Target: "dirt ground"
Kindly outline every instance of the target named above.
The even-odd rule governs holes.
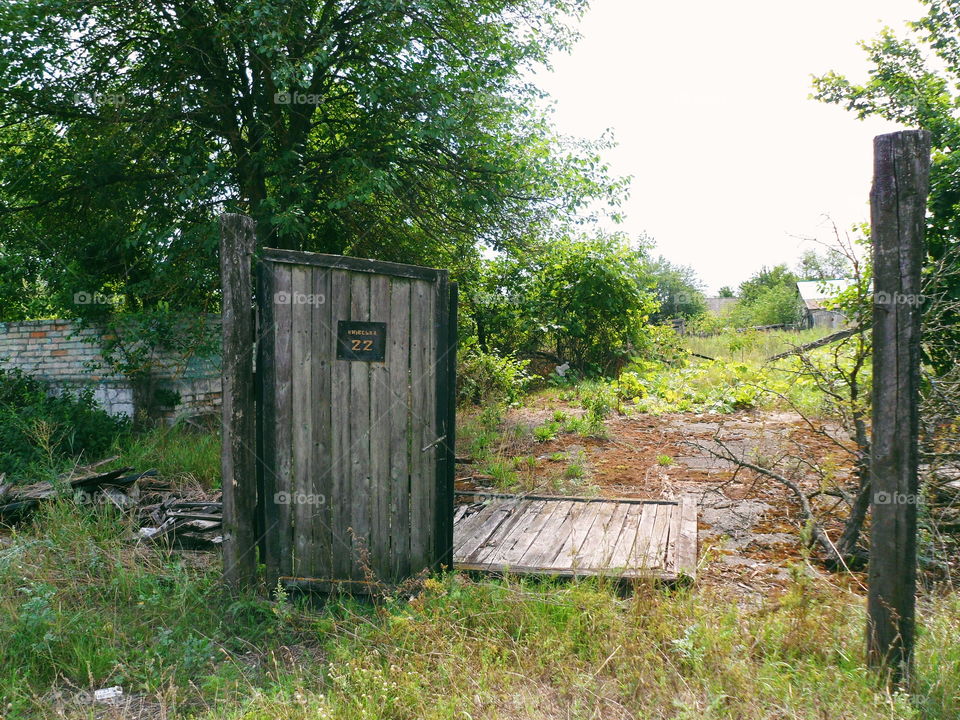
[[[734,466],[709,454],[718,433],[727,447],[761,464],[786,452],[814,455],[820,460],[835,463],[837,480],[850,476],[848,455],[808,426],[799,415],[784,412],[746,411],[728,415],[681,414],[612,416],[607,422],[607,438],[597,438],[565,433],[545,443],[518,438],[509,450],[510,454],[537,457],[536,467],[528,469],[528,482],[537,492],[563,494],[547,482],[564,464],[576,458],[584,467],[582,494],[650,499],[673,499],[688,494],[696,498],[699,515],[699,583],[723,586],[741,595],[764,597],[777,594],[791,582],[791,573],[822,573],[815,560],[809,561],[800,538],[804,523],[799,507],[787,488],[750,470],[735,471]],[[509,412],[506,424],[534,426],[550,418],[552,408],[532,406]],[[486,485],[485,478],[464,466],[458,474],[462,489]],[[852,572],[839,581],[857,588],[863,579]],[[841,518],[826,523],[826,530],[833,538],[838,536]]]

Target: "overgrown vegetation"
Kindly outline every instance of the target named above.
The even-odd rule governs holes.
[[[955,598],[931,598],[922,603],[915,692],[912,696],[883,694],[865,667],[862,646],[863,607],[859,597],[797,571],[790,591],[753,609],[708,591],[668,590],[641,583],[628,598],[601,581],[472,580],[456,573],[435,577],[403,597],[384,596],[371,606],[339,598],[318,609],[282,594],[269,601],[251,596],[225,601],[217,584],[218,568],[129,544],[127,523],[109,510],[55,503],[0,551],[0,607],[6,620],[0,627],[0,695],[6,720],[60,716],[85,718],[93,689],[118,684],[156,715],[215,719],[291,718],[408,719],[474,717],[619,717],[736,719],[783,717],[819,720],[825,716],[855,720],[946,720],[960,714],[960,607]]]
[[[8,481],[32,481],[47,479],[74,463],[91,462],[101,459],[119,437],[126,437],[127,420],[110,416],[96,404],[91,390],[66,391],[54,396],[46,384],[15,369],[0,369],[0,473],[6,473]]]

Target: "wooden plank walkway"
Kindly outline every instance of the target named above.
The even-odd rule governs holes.
[[[454,521],[454,566],[459,569],[499,573],[546,574],[570,577],[600,575],[626,579],[645,577],[674,580],[681,576],[694,577],[697,560],[697,522],[695,501],[688,496],[674,501],[564,497],[524,496],[460,491],[460,500],[472,498],[473,502],[457,505]]]

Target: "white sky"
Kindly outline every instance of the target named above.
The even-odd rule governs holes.
[[[799,4],[761,0],[657,2],[634,0],[596,0],[579,27],[582,37],[570,55],[556,55],[553,73],[541,72],[534,80],[556,100],[555,122],[560,133],[597,139],[607,127],[613,129],[619,146],[605,154],[614,174],[635,176],[621,229],[634,236],[646,231],[658,243],[655,252],[695,269],[711,294],[724,285],[736,286],[762,266],[794,261],[805,248],[818,247],[795,237],[815,235],[826,241],[832,232],[823,215],[830,215],[842,229],[869,219],[868,197],[872,172],[872,137],[899,127],[876,119],[858,121],[853,113],[809,99],[812,75],[833,69],[859,82],[866,77],[867,62],[856,42],[874,37],[885,24],[902,34],[905,21],[919,19],[924,13],[918,0],[808,0]]]

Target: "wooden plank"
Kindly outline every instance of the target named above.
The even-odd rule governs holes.
[[[502,500],[488,502],[480,510],[468,516],[459,523],[456,528],[455,543],[455,554],[460,554],[460,549],[469,538],[473,536],[482,525],[501,504]]]
[[[348,364],[350,376],[350,396],[348,405],[341,408],[340,420],[349,423],[350,440],[348,464],[352,495],[351,512],[352,580],[362,580],[366,576],[361,558],[369,553],[370,545],[370,524],[371,496],[370,433],[371,428],[369,363],[360,361],[340,360]],[[350,321],[368,321],[370,309],[370,276],[362,273],[350,273],[351,290]]]
[[[598,553],[601,549],[613,515],[618,503],[614,502],[595,504],[596,519],[577,550],[578,562],[581,567],[589,567]]]
[[[502,540],[494,551],[483,559],[486,564],[496,566],[506,566],[512,558],[519,559],[527,549],[537,534],[550,513],[552,506],[548,507],[547,501],[534,500],[528,501],[523,514],[523,520],[514,527],[509,535]]]
[[[575,570],[584,563],[580,554],[581,549],[591,532],[594,526],[601,528],[604,521],[599,511],[605,506],[593,504],[581,505],[582,513],[575,519],[568,522],[570,529],[567,539],[550,565],[552,569],[569,568]]]
[[[280,575],[290,575],[292,568],[292,517],[290,504],[284,501],[293,490],[291,473],[292,461],[292,347],[292,307],[289,301],[291,289],[291,267],[274,266],[274,286],[276,291],[274,299],[275,328],[274,333],[274,379],[275,385],[274,420],[276,469],[275,480],[277,508],[277,540],[278,556],[277,567]]]
[[[629,509],[634,504],[617,501],[614,507],[610,519],[604,527],[604,531],[597,542],[588,551],[584,553],[583,564],[590,567],[605,569],[609,567],[610,558],[615,548],[620,535],[623,529],[623,522]]]
[[[507,542],[518,526],[522,525],[530,510],[531,502],[519,497],[514,503],[509,503],[511,513],[471,556],[470,561],[476,563],[488,563],[491,555],[495,553]]]
[[[313,279],[312,330],[313,360],[312,396],[310,401],[312,414],[313,465],[312,490],[315,500],[322,501],[314,504],[310,525],[313,550],[316,561],[311,576],[333,577],[332,549],[333,545],[330,493],[333,469],[332,458],[332,421],[330,397],[332,390],[332,368],[335,356],[335,330],[331,322],[330,285],[331,271],[315,267],[312,274]]]
[[[435,527],[433,561],[452,568],[453,534],[452,516],[453,506],[455,439],[455,381],[451,384],[451,378],[455,378],[456,318],[456,289],[450,287],[447,271],[443,271],[437,275],[435,306],[436,324],[434,334],[435,356],[435,424],[437,435],[443,438],[434,451],[436,466],[436,479],[433,509]]]
[[[275,500],[277,490],[276,439],[275,313],[274,295],[275,287],[272,262],[260,262],[257,268],[258,286],[257,293],[260,333],[257,345],[256,375],[259,392],[257,415],[258,469],[258,485],[262,490],[258,503],[263,536],[262,543],[267,587],[274,587],[279,576],[279,517]]]
[[[289,499],[293,525],[293,574],[307,576],[314,575],[316,564],[311,556],[313,552],[310,531],[310,517],[312,509],[307,497],[312,492],[312,417],[311,402],[312,380],[312,313],[309,305],[296,300],[312,293],[312,269],[301,266],[291,266],[291,294],[292,342],[291,382],[293,389],[291,406],[292,460],[292,489]]]
[[[523,495],[525,499],[532,500],[565,501],[583,503],[613,503],[647,505],[665,504],[669,505],[676,504],[675,500],[644,499],[620,497],[588,497],[557,495],[540,495],[532,493]],[[455,490],[455,496],[460,499],[476,498],[478,501],[493,498],[502,498],[509,499],[517,497],[516,494],[479,491]]]
[[[674,571],[677,576],[683,574],[691,578],[695,578],[697,566],[697,536],[698,532],[697,519],[697,506],[695,498],[684,495],[681,499],[680,512],[681,518],[680,531],[675,549],[676,559]]]
[[[434,531],[431,503],[434,492],[435,472],[434,449],[423,450],[435,440],[434,430],[433,377],[431,371],[434,360],[431,350],[434,325],[433,307],[434,287],[423,281],[413,282],[411,300],[411,331],[410,342],[412,403],[410,521],[410,571],[415,573],[431,565],[432,542]]]
[[[346,271],[350,273],[381,274],[392,276],[423,280],[431,283],[437,280],[440,270],[419,266],[335,255],[270,248],[264,248],[261,253],[263,258],[276,263],[309,265]]]
[[[390,482],[391,486],[390,505],[391,524],[390,528],[391,578],[396,582],[408,576],[410,569],[409,547],[410,543],[410,522],[409,509],[411,462],[411,433],[410,342],[410,318],[411,280],[392,278],[390,285],[391,294],[386,357],[388,378],[387,382],[392,394],[390,409]]]
[[[491,506],[482,521],[474,524],[471,531],[460,544],[457,550],[457,554],[466,560],[475,552],[511,513],[511,503],[501,501]]]
[[[350,476],[350,427],[349,423],[350,401],[350,361],[337,359],[333,354],[331,361],[331,417],[332,437],[331,480],[330,484],[332,557],[334,578],[347,580],[352,578],[353,552],[349,529],[352,523],[352,498]],[[349,273],[338,270],[330,272],[330,318],[332,331],[336,332],[338,320],[349,320],[351,300],[351,286]]]
[[[522,564],[537,567],[543,567],[555,557],[566,536],[564,532],[564,525],[574,506],[581,510],[583,506],[567,501],[557,502],[557,507],[542,527],[536,538],[521,559]]]
[[[256,582],[256,434],[253,365],[254,332],[252,309],[253,291],[251,264],[255,244],[254,223],[251,218],[236,214],[223,214],[220,220],[220,270],[222,290],[222,435],[221,466],[224,513],[223,576],[225,583],[234,591],[253,587]]]
[[[677,506],[661,506],[658,510],[655,524],[650,536],[649,547],[645,554],[643,568],[648,569],[666,567],[666,551],[671,515],[677,510]]]
[[[390,541],[390,511],[392,500],[393,483],[390,475],[393,392],[389,380],[389,372],[386,357],[384,362],[365,363],[369,371],[370,415],[370,486],[370,545],[372,569],[377,580],[392,582],[392,565]],[[392,334],[389,325],[391,310],[390,278],[383,275],[372,275],[369,280],[370,302],[369,321],[387,323],[388,342]]]
[[[669,524],[668,535],[666,542],[665,559],[664,567],[672,572],[676,573],[676,562],[677,558],[676,547],[682,524],[682,510],[680,500],[671,513]]]
[[[659,513],[660,506],[641,506],[631,505],[628,509],[616,544],[610,558],[609,567],[619,572],[627,569],[629,558],[635,544],[642,519],[642,513]]]
[[[628,563],[633,567],[648,568],[656,565],[655,560],[657,551],[656,542],[653,537],[656,521],[661,512],[671,516],[676,506],[670,505],[647,506],[651,509],[655,508],[656,512],[644,512],[638,527],[638,539]]]

